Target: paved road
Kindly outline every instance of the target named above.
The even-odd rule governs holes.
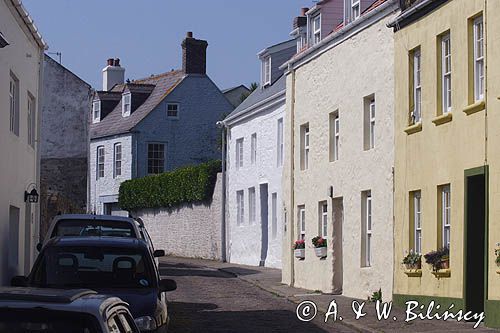
[[[169,312],[172,317],[169,332],[177,333],[198,332],[278,332],[297,333],[310,332],[314,333],[329,332],[349,333],[354,331],[338,323],[324,324],[318,316],[314,321],[306,323],[298,320],[295,314],[295,305],[285,299],[262,290],[225,272],[192,264],[185,264],[177,262],[170,262],[168,260],[160,265],[160,271],[163,277],[168,277],[176,280],[178,287],[176,291],[168,293],[169,305]]]

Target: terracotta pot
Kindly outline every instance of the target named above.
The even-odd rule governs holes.
[[[300,259],[304,259],[305,257],[305,249],[295,249],[294,252],[295,257]]]
[[[440,269],[449,269],[449,259],[445,259],[447,260],[442,260],[440,263]]]
[[[320,247],[318,248],[319,247],[315,248],[315,253],[317,257],[322,258],[327,256],[327,247]]]

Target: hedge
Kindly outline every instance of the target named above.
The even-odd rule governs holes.
[[[120,185],[119,194],[119,204],[121,209],[132,211],[147,208],[158,208],[162,207],[169,208],[187,203],[202,202],[210,200],[213,194],[218,172],[221,172],[221,161],[211,161],[195,166],[190,166],[182,167],[170,172],[125,181]]]

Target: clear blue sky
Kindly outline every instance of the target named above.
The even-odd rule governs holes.
[[[293,17],[298,15],[301,7],[312,7],[313,0],[128,0],[24,0],[23,2],[49,46],[49,52],[62,52],[62,64],[97,89],[102,89],[101,71],[108,57],[120,57],[122,66],[126,68],[126,78],[135,79],[167,71],[181,67],[181,43],[187,31],[193,31],[195,37],[208,40],[207,72],[221,89],[259,80],[260,65],[256,56],[257,52],[269,45],[288,39],[292,26]]]

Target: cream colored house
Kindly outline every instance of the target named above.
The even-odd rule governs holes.
[[[283,282],[297,287],[326,292],[342,293],[347,296],[365,299],[381,288],[384,300],[390,300],[392,293],[393,242],[393,116],[394,108],[393,55],[394,35],[385,25],[394,18],[399,9],[397,1],[356,1],[357,7],[347,1],[344,8],[339,9],[341,25],[322,27],[320,33],[310,32],[309,47],[287,62],[287,99],[285,133],[286,154],[283,179],[283,195],[285,215],[285,235],[283,251]],[[333,1],[328,10],[322,11],[326,1],[321,1],[307,13],[315,16],[309,19],[314,23],[317,14],[323,21],[340,22],[324,16],[333,14],[334,4],[344,6],[343,1]],[[317,258],[310,239],[319,235],[327,239],[328,249],[326,258]],[[304,239],[306,243],[305,260],[294,258],[292,243],[298,239]],[[313,38],[322,35],[321,42]]]
[[[394,300],[401,305],[410,298],[429,303],[432,299],[446,309],[453,303],[456,309],[478,312],[485,311],[487,326],[500,327],[500,277],[495,252],[500,241],[499,214],[500,156],[498,152],[500,141],[500,70],[500,2],[493,0],[462,0],[434,1],[409,1],[399,17],[390,24],[395,30],[395,209]],[[422,259],[422,269],[407,270],[402,264],[403,257],[411,250],[423,254],[443,247],[449,247],[449,268],[442,264],[436,272]]]
[[[0,284],[4,285],[9,284],[11,276],[28,273],[34,258],[34,247],[38,241],[39,206],[35,203],[28,203],[25,197],[25,191],[30,192],[35,189],[39,193],[39,122],[42,84],[41,85],[44,51],[47,47],[30,17],[19,0],[0,0],[0,111],[0,164]]]

